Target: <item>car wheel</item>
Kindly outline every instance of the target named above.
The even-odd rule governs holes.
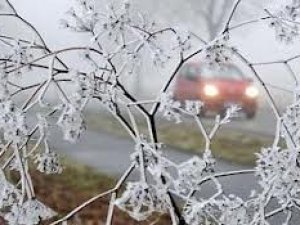
[[[206,111],[203,107],[200,111],[200,112],[199,116],[202,117],[206,117]]]
[[[224,108],[223,109],[219,111],[219,114],[222,119],[226,116],[227,112],[227,110],[228,109]]]
[[[246,115],[247,119],[253,119],[255,117],[256,113],[254,112],[247,112]]]

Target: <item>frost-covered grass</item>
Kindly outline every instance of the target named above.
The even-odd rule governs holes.
[[[112,187],[115,179],[104,174],[96,171],[92,168],[83,165],[78,162],[65,158],[62,160],[64,163],[64,172],[60,174],[50,175],[45,176],[34,168],[32,167],[30,170],[32,174],[32,180],[35,187],[36,195],[37,199],[45,203],[56,212],[59,216],[67,214],[72,209],[85,200],[100,192],[106,191]],[[78,216],[84,224],[91,221],[98,221],[104,219],[106,207],[108,200],[104,199],[99,201],[82,211]],[[18,174],[13,171],[10,175],[10,179],[14,180],[18,178]],[[50,224],[47,220],[44,224]]]
[[[246,131],[236,130],[228,128],[221,130],[212,143],[212,150],[214,153],[215,157],[234,163],[245,165],[255,165],[256,157],[254,153],[260,152],[261,147],[270,145],[272,142],[272,138],[268,136],[257,135],[253,133],[249,133]],[[197,126],[193,123],[183,123],[175,124],[162,120],[157,124],[158,128],[158,136],[160,141],[170,147],[180,151],[195,153],[202,152],[205,142]],[[98,113],[91,111],[89,111],[86,116],[86,120],[88,128],[96,132],[101,131],[108,132],[114,135],[124,137],[128,137],[128,135],[124,129],[119,125],[117,121],[104,112]],[[138,120],[141,129],[145,134],[147,131],[147,126],[145,122],[141,120]]]
[[[63,160],[65,169],[63,173],[59,175],[50,175],[46,176],[32,169],[33,178],[33,182],[36,188],[37,198],[45,203],[57,212],[61,216],[66,214],[71,210],[84,201],[94,196],[111,188],[116,181],[115,178],[102,173],[90,167],[83,165],[79,162],[64,158]],[[105,221],[109,200],[105,198],[97,201],[82,211],[72,220],[74,223],[80,221],[80,224],[86,224],[93,223]],[[133,220],[128,217],[125,213],[118,211],[116,214],[115,220],[119,225],[136,224]]]

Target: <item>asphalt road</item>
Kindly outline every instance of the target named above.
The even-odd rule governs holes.
[[[51,139],[56,141],[52,143],[53,147],[59,152],[94,168],[102,172],[116,176],[120,176],[130,165],[130,155],[134,150],[134,142],[127,138],[117,137],[102,131],[86,131],[77,144],[71,144],[62,140],[62,135],[60,131],[58,131],[53,134]],[[273,135],[275,126],[274,119],[271,110],[264,108],[264,110],[259,110],[256,118],[252,120],[240,119],[236,119],[230,123],[225,125],[225,128],[255,133],[258,135]],[[223,179],[224,188],[227,189],[227,193],[233,193],[239,196],[248,196],[252,189],[256,188],[255,183],[255,178],[251,175],[247,175],[245,176],[238,176],[228,179]],[[185,153],[178,150],[166,147],[163,151],[167,157],[178,164],[193,156],[191,153]],[[223,161],[217,160],[216,171],[220,172],[247,169],[249,168]],[[206,119],[205,123],[211,123],[213,119]]]
[[[59,152],[71,158],[79,161],[84,164],[88,165],[102,172],[119,177],[127,169],[130,164],[130,155],[134,150],[134,142],[125,138],[115,137],[109,134],[101,132],[95,132],[87,131],[79,142],[75,144],[71,144],[61,140],[62,135],[58,132],[52,136],[52,140],[57,140],[51,144]],[[258,188],[255,184],[255,179],[253,175],[245,175],[241,176],[235,176],[230,178],[222,178],[221,181],[225,194],[234,194],[242,198],[245,198],[250,195],[252,189]],[[166,148],[164,151],[165,155],[175,162],[179,163],[193,156],[190,154],[181,152],[174,149]],[[217,160],[216,172],[220,172],[247,169],[250,167],[244,167]],[[203,188],[201,194],[208,197],[208,193],[211,193],[212,188],[210,185]],[[277,217],[272,221],[271,225],[278,225],[283,223],[282,218]],[[131,180],[137,180],[137,171],[128,179]],[[291,225],[299,224],[300,218],[296,216],[293,223]]]
[[[127,169],[130,164],[130,155],[134,150],[134,142],[126,138],[116,137],[110,134],[104,132],[100,132],[86,131],[78,143],[74,144],[69,144],[71,143],[62,140],[62,135],[60,132],[53,135],[52,140],[58,140],[52,143],[53,147],[59,152],[78,160],[103,172],[108,173],[114,175],[119,175]],[[164,150],[164,154],[169,158],[177,163],[183,162],[185,160],[193,156],[192,154],[184,153],[175,149],[171,149],[166,147]],[[218,163],[218,170],[223,171],[230,171],[228,170],[247,168],[223,162]]]
[[[116,176],[120,176],[130,165],[130,155],[134,150],[134,144],[131,140],[123,138],[115,137],[109,134],[87,131],[79,142],[73,145],[63,141],[58,141],[62,138],[60,134],[55,134],[52,140],[58,140],[53,145],[57,151],[73,159],[77,160],[98,170],[105,173]],[[239,196],[248,196],[253,188],[255,188],[253,175],[245,175],[247,177],[237,176],[232,179],[223,179],[224,188],[226,193],[234,193]],[[174,149],[167,148],[163,150],[167,157],[178,164],[192,157],[194,155],[181,152]],[[245,169],[249,169],[249,167],[245,167],[239,166],[218,160],[216,167],[216,171],[219,172],[238,170]],[[129,179],[135,179],[138,177],[134,175]]]

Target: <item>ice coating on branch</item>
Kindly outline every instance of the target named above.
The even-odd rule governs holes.
[[[226,111],[224,116],[221,120],[220,122],[221,124],[225,124],[230,123],[232,119],[237,117],[238,116],[238,112],[242,109],[240,107],[236,105],[233,105],[229,107]]]
[[[191,36],[189,32],[185,28],[181,27],[175,27],[174,30],[176,35],[175,35],[177,43],[175,48],[179,48],[181,52],[185,52],[191,49],[191,41],[190,43]]]
[[[79,1],[77,7],[73,7],[68,13],[69,17],[62,22],[63,26],[78,32],[88,32],[91,36],[91,46],[100,48],[103,53],[104,58],[110,59],[121,58],[125,63],[126,71],[130,74],[134,72],[137,65],[145,59],[151,59],[154,66],[163,67],[168,63],[174,54],[183,53],[189,50],[191,45],[189,32],[182,28],[171,28],[171,27],[160,29],[149,17],[142,13],[136,11],[132,6],[130,1],[110,2],[106,6],[99,9],[99,13],[95,13],[94,1]],[[109,46],[114,50],[108,51],[107,46]],[[167,37],[168,41],[165,41]]]
[[[164,117],[168,120],[175,120],[176,123],[180,123],[181,121],[179,110],[179,109],[181,105],[179,101],[174,100],[173,95],[170,93],[164,93],[161,95],[160,102],[160,106],[159,111],[162,112]]]
[[[215,69],[222,69],[222,65],[228,63],[232,56],[232,51],[233,51],[232,47],[230,47],[228,43],[229,41],[229,35],[230,34],[226,33],[224,35],[214,41],[206,47],[205,52],[206,57],[205,59],[208,64]]]
[[[157,99],[139,103],[123,83],[127,74],[138,73],[137,67],[142,67],[150,58],[150,66],[160,70],[177,60],[182,64],[194,56],[189,54],[196,50],[214,69],[219,69],[230,60],[236,59],[238,51],[230,47],[229,38],[230,29],[206,45],[201,40],[201,45],[194,49],[191,43],[190,32],[182,27],[171,27],[159,24],[134,8],[130,1],[110,2],[104,7],[95,8],[96,1],[88,0],[77,0],[68,13],[68,19],[61,22],[64,26],[76,32],[88,34],[91,41],[88,46],[76,49],[86,62],[82,71],[69,65],[64,66],[62,53],[71,49],[64,49],[57,55],[46,48],[42,49],[44,58],[30,63],[33,51],[43,48],[34,42],[1,36],[0,45],[6,49],[1,53],[0,88],[0,128],[1,134],[0,155],[4,161],[0,175],[0,208],[9,224],[28,225],[40,224],[40,220],[51,218],[55,213],[35,199],[28,166],[31,160],[35,160],[37,170],[46,174],[62,173],[58,155],[50,148],[51,117],[59,116],[57,123],[62,130],[66,140],[74,142],[80,137],[85,129],[83,114],[88,103],[93,99],[103,104],[130,130],[134,130],[132,136],[136,144],[130,157],[132,165],[139,174],[137,181],[127,183],[125,190],[114,204],[137,220],[146,220],[154,213],[170,213],[173,217],[184,218],[189,225],[223,224],[228,225],[267,225],[269,215],[280,213],[287,217],[284,225],[289,224],[289,214],[298,209],[300,204],[299,142],[300,138],[299,125],[299,89],[296,89],[294,102],[278,120],[280,124],[276,139],[271,147],[262,149],[258,156],[255,172],[260,187],[246,200],[224,191],[219,178],[246,174],[250,171],[215,172],[215,160],[212,155],[211,142],[219,127],[230,122],[239,109],[234,106],[228,109],[222,116],[217,116],[211,134],[207,131],[200,115],[203,104],[198,101],[179,102],[166,88]],[[178,122],[185,116],[195,120],[205,140],[205,150],[203,156],[192,157],[183,162],[173,162],[164,155],[155,124],[155,116],[147,111],[147,105],[153,103],[167,120]],[[275,30],[278,39],[289,42],[295,39],[299,32],[299,0],[287,0],[282,2],[281,7],[264,11],[270,16],[267,20]],[[10,76],[14,72],[24,73],[23,68],[46,67],[44,61],[48,60],[49,55],[52,59],[49,64],[50,77],[25,87]],[[145,114],[148,124],[149,136],[140,136],[139,127],[123,115],[123,107],[134,108]],[[44,95],[49,94],[48,87],[55,85],[60,102],[53,107],[49,104],[43,104]],[[32,93],[32,97],[24,107],[20,107],[14,98],[25,90]],[[202,197],[201,192],[202,184],[208,184],[213,193],[207,198]],[[31,117],[31,109],[36,116],[32,122],[33,134],[27,128],[25,115]],[[183,211],[174,213],[173,196],[183,204]],[[7,176],[11,169],[21,178],[14,183]],[[269,211],[270,200],[277,202],[275,212]],[[70,84],[72,90],[65,90],[65,83]],[[283,147],[278,147],[279,141],[284,141]],[[247,62],[247,67],[251,66],[251,62]],[[36,113],[36,109],[44,111]]]
[[[5,58],[11,59],[11,61],[14,65],[15,68],[19,68],[22,64],[25,64],[29,62],[33,57],[32,53],[31,52],[31,48],[32,44],[30,43],[25,43],[20,40],[16,39],[12,39],[11,43],[9,44],[10,48],[10,50],[5,56]],[[16,71],[20,74],[21,74],[20,71]]]
[[[267,191],[268,195],[273,197],[277,199],[279,204],[286,207],[291,206],[295,203],[293,202],[299,203],[300,199],[300,169],[297,165],[297,160],[299,160],[299,154],[297,150],[293,149],[267,148],[262,150],[262,153],[258,154],[258,158],[256,170],[256,174],[259,179],[259,183],[262,188]]]
[[[99,19],[98,14],[95,10],[95,7],[93,1],[85,0],[77,0],[76,3],[77,1],[76,7],[72,7],[68,12],[69,18],[69,20],[63,20],[61,21],[61,25],[66,28],[69,28],[75,31],[80,32],[93,32],[97,23]]]
[[[173,178],[168,169],[173,168],[173,163],[169,160],[165,156],[162,151],[162,144],[155,144],[148,142],[144,136],[141,136],[139,140],[136,143],[135,152],[130,155],[131,161],[136,163],[137,168],[141,169],[141,165],[150,174],[155,182],[161,185],[168,186],[173,182]],[[164,182],[162,182],[162,175],[164,178]],[[141,159],[144,161],[141,163]]]
[[[146,183],[140,182],[134,182],[136,183],[128,182],[125,191],[120,198],[116,200],[115,204],[122,210],[128,213],[132,217],[138,221],[142,221],[145,220],[155,212],[165,213],[168,211],[169,205],[166,189],[162,187],[158,187],[151,185],[150,186]]]
[[[0,211],[5,208],[11,206],[19,201],[21,197],[20,193],[18,192],[12,184],[7,181],[3,171],[1,169],[0,171]]]
[[[22,143],[24,140],[24,136],[28,133],[27,126],[25,122],[25,117],[22,111],[18,109],[12,101],[9,100],[7,101],[0,102],[0,129],[4,134],[4,140],[8,142],[12,142],[16,144],[18,143]]]
[[[21,143],[28,132],[26,123],[26,119],[24,113],[19,109],[17,107],[12,101],[10,97],[10,93],[7,86],[8,78],[6,73],[0,69],[0,130],[3,132],[4,136],[4,140],[8,142],[12,141],[14,143]]]
[[[233,195],[229,195],[228,197],[224,196],[222,200],[216,201],[216,206],[217,204],[218,209],[221,213],[221,215],[219,219],[220,223],[220,224],[241,225],[250,224],[251,222],[251,218],[247,211],[248,210],[247,205],[242,199],[238,197]]]
[[[102,32],[105,32],[109,39],[113,40],[117,43],[122,43],[123,39],[124,38],[122,34],[126,34],[126,31],[130,33],[130,28],[134,23],[133,16],[131,13],[131,5],[128,1],[124,1],[119,5],[109,4],[107,5],[107,9],[105,17],[101,20],[100,25]]]
[[[208,175],[211,170],[211,165],[213,165],[215,161],[207,161],[206,162],[206,158],[201,158],[196,156],[195,156],[190,159],[180,164],[177,169],[178,169],[178,178],[175,182],[176,188],[179,193],[184,194],[188,194],[192,191],[198,190],[199,188],[198,184],[206,173]],[[207,158],[209,160],[212,160],[209,158]]]
[[[299,88],[298,86],[295,90],[294,95],[294,100],[292,105],[287,106],[285,113],[283,114],[282,121],[281,135],[285,138],[289,146],[293,146],[293,144],[299,145],[300,143],[300,93]]]
[[[72,104],[71,103],[68,103],[64,104],[62,113],[59,118],[57,122],[58,126],[60,126],[62,129],[64,133],[64,139],[72,143],[74,143],[79,139],[81,135],[85,130],[86,129],[82,114],[80,109]]]
[[[270,12],[268,10],[268,12],[272,18],[270,25],[275,31],[277,39],[284,42],[288,43],[292,42],[295,38],[299,36],[299,27],[300,5],[300,1],[298,0],[285,0],[280,3],[279,3],[277,7],[272,7],[272,8]]]
[[[118,95],[118,89],[116,84],[116,80],[115,78],[107,77],[102,77],[101,79],[97,80],[96,84],[96,88],[95,95],[99,97],[103,105],[108,109],[113,112],[117,111],[116,110]]]
[[[82,113],[90,99],[94,96],[95,92],[95,82],[91,74],[81,74],[75,71],[70,72],[72,82],[74,86],[74,92],[66,100],[65,96],[63,99],[65,102],[62,107],[62,112],[57,122],[58,126],[60,126],[64,133],[64,139],[73,143],[77,141],[86,128]]]
[[[8,77],[7,73],[5,73],[0,67],[0,102],[4,102],[9,100],[10,96],[9,97],[9,93],[10,95],[7,82],[8,81]]]
[[[205,104],[200,101],[192,101],[188,100],[186,101],[185,102],[185,110],[186,112],[191,114],[192,115],[200,115],[200,113],[201,109],[204,105]]]
[[[42,114],[38,113],[36,116],[37,118],[37,124],[40,134],[40,136],[47,139],[49,136],[50,135],[49,124],[46,117]]]
[[[11,212],[5,215],[5,220],[9,222],[7,223],[10,225],[35,225],[39,224],[42,220],[46,220],[51,218],[55,216],[56,214],[53,210],[49,208],[42,203],[37,200],[27,200],[26,202],[21,205],[15,204],[12,207]]]
[[[82,99],[86,99],[88,100],[92,98],[94,94],[95,82],[92,76],[92,74],[81,74],[78,72],[74,71],[71,73],[71,77],[74,84],[74,90],[81,100]]]
[[[43,173],[48,174],[58,174],[62,173],[63,169],[60,163],[59,156],[54,152],[44,152],[46,153],[41,153],[36,156],[36,158],[35,162],[37,165],[37,170]]]
[[[155,166],[158,160],[160,159],[161,155],[161,149],[160,151],[161,146],[160,144],[156,144],[155,146],[147,141],[145,137],[143,136],[141,136],[139,140],[136,143],[135,148],[135,152],[130,155],[130,157],[132,161],[136,161],[137,166],[140,166],[140,155],[144,156],[143,157],[143,163],[145,168],[151,167]]]
[[[211,223],[208,219],[207,220],[208,216],[206,213],[207,208],[210,205],[205,202],[198,202],[194,201],[196,202],[190,202],[186,204],[183,210],[183,215],[186,221],[189,225],[211,225]]]
[[[204,200],[200,202],[194,201],[191,200],[184,208],[184,217],[189,225],[206,225],[217,224],[224,225],[222,224],[235,225],[246,225],[250,224],[251,218],[250,214],[248,212],[248,208],[246,203],[239,197],[232,195],[227,196],[222,196],[221,198],[215,199]]]

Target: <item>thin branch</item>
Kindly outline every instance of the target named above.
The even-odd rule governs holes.
[[[96,49],[87,47],[70,47],[68,48],[67,48],[59,50],[46,54],[35,59],[34,59],[26,64],[22,65],[7,72],[8,73],[12,73],[20,70],[26,66],[32,64],[37,63],[37,62],[49,57],[53,56],[54,55],[56,56],[61,54],[64,53],[72,51],[83,51],[88,50],[95,53],[100,55],[103,56],[103,53]]]
[[[102,198],[115,193],[121,186],[127,178],[132,172],[135,167],[135,166],[133,163],[125,172],[117,183],[115,187],[94,197],[90,199],[83,203],[79,206],[73,210],[64,217],[50,224],[51,225],[56,225],[65,221],[66,221],[82,210],[86,207],[90,205],[92,203]]]
[[[50,224],[52,225],[56,225],[68,220],[69,219],[86,207],[97,200],[107,196],[108,195],[112,194],[117,190],[113,189],[111,189],[107,191],[98,195],[97,195],[90,199],[85,202],[78,207],[73,210],[64,217],[63,218],[56,221]]]
[[[232,11],[231,12],[224,28],[222,32],[222,34],[226,33],[226,31],[227,33],[232,19],[239,5],[242,1],[243,0],[237,0],[233,7]]]

